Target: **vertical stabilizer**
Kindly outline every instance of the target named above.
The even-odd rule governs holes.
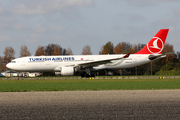
[[[147,43],[145,47],[138,52],[134,54],[161,54],[164,47],[164,46],[166,39],[169,29],[161,29],[151,40]]]

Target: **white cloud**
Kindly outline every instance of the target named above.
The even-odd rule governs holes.
[[[68,27],[58,26],[52,26],[48,28],[50,29],[48,30],[60,32],[68,29],[66,28]]]
[[[31,44],[36,43],[41,39],[44,37],[40,34],[36,33],[32,33],[31,35],[30,33],[30,37],[27,41],[27,43]]]
[[[4,11],[4,9],[1,5],[0,3],[0,13],[3,13]]]
[[[141,20],[145,19],[142,15],[138,14],[133,15],[130,19],[130,21],[143,21]]]
[[[0,41],[7,41],[11,40],[10,36],[4,35],[0,35]]]
[[[43,33],[47,31],[47,28],[39,24],[34,28],[34,31],[36,31],[40,33]]]
[[[13,10],[14,13],[21,15],[28,15],[37,14],[41,14],[46,13],[46,10],[42,10],[44,9],[41,5],[37,6],[33,9],[34,8],[29,8],[23,4],[20,4],[16,6],[15,7]]]
[[[14,6],[12,11],[16,14],[21,15],[29,15],[40,14],[44,14],[52,11],[61,9],[65,9],[78,6],[91,6],[93,5],[93,1],[91,0],[50,0],[52,1],[46,0],[37,0],[39,1],[35,0],[33,5],[26,1],[21,1],[21,3],[19,3]]]
[[[176,15],[180,15],[180,8],[175,9],[174,11]]]
[[[62,4],[63,2],[62,7],[67,7],[80,6],[92,6],[93,4],[92,0],[61,0],[63,1]]]
[[[168,24],[168,26],[171,25],[176,25],[178,23],[178,19],[177,19],[173,17],[174,18],[161,19],[157,21],[154,23],[153,24],[157,26],[159,25],[164,26],[166,26],[166,28]]]
[[[60,42],[61,40],[61,42],[65,41],[69,41],[70,43],[69,39],[70,40],[66,35],[59,34],[61,35],[56,35],[52,37],[52,41],[50,42],[54,41],[52,42]]]
[[[33,33],[35,34],[31,34],[30,37],[33,38],[41,38],[42,36],[43,35],[39,34]]]
[[[155,5],[158,3],[156,2],[173,2],[177,1],[180,2],[180,0],[125,0],[128,1],[129,4],[135,6],[139,7],[143,7]]]
[[[1,15],[0,20],[0,31],[1,29],[4,30],[4,29],[9,27],[9,25],[11,25],[14,20],[15,19],[11,16],[7,15]]]
[[[61,26],[44,26],[40,24],[38,24],[38,26],[37,24],[35,28],[33,28],[33,31],[36,31],[38,33],[43,33],[52,31],[61,32],[67,30],[67,27]]]
[[[130,6],[131,5],[140,7],[151,6],[155,4],[151,1],[143,0],[127,0]]]
[[[24,25],[20,24],[16,24],[13,26],[15,30],[23,30],[24,29]]]
[[[172,31],[176,30],[175,29],[175,27],[171,26],[168,28]]]
[[[169,2],[178,1],[180,0],[153,0],[155,1],[164,2]]]

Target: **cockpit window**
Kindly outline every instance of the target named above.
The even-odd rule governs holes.
[[[11,61],[11,63],[16,63],[16,61]]]

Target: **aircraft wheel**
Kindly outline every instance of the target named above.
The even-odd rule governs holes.
[[[27,75],[24,75],[24,78],[27,78]]]
[[[84,71],[81,75],[82,78],[84,78],[86,74]]]
[[[91,74],[91,77],[95,77],[95,74]]]
[[[86,78],[89,78],[91,76],[88,74],[86,74]]]
[[[82,79],[84,76],[82,73],[81,75]]]

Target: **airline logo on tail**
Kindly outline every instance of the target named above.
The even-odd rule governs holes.
[[[161,54],[165,43],[166,39],[169,29],[162,29],[149,41],[143,49],[136,53],[134,54],[155,54],[153,53],[157,54]]]
[[[160,38],[156,37],[153,37],[149,43],[148,42],[147,47],[149,51],[149,52],[154,53],[159,53],[163,50],[163,46],[164,46],[163,42]]]

